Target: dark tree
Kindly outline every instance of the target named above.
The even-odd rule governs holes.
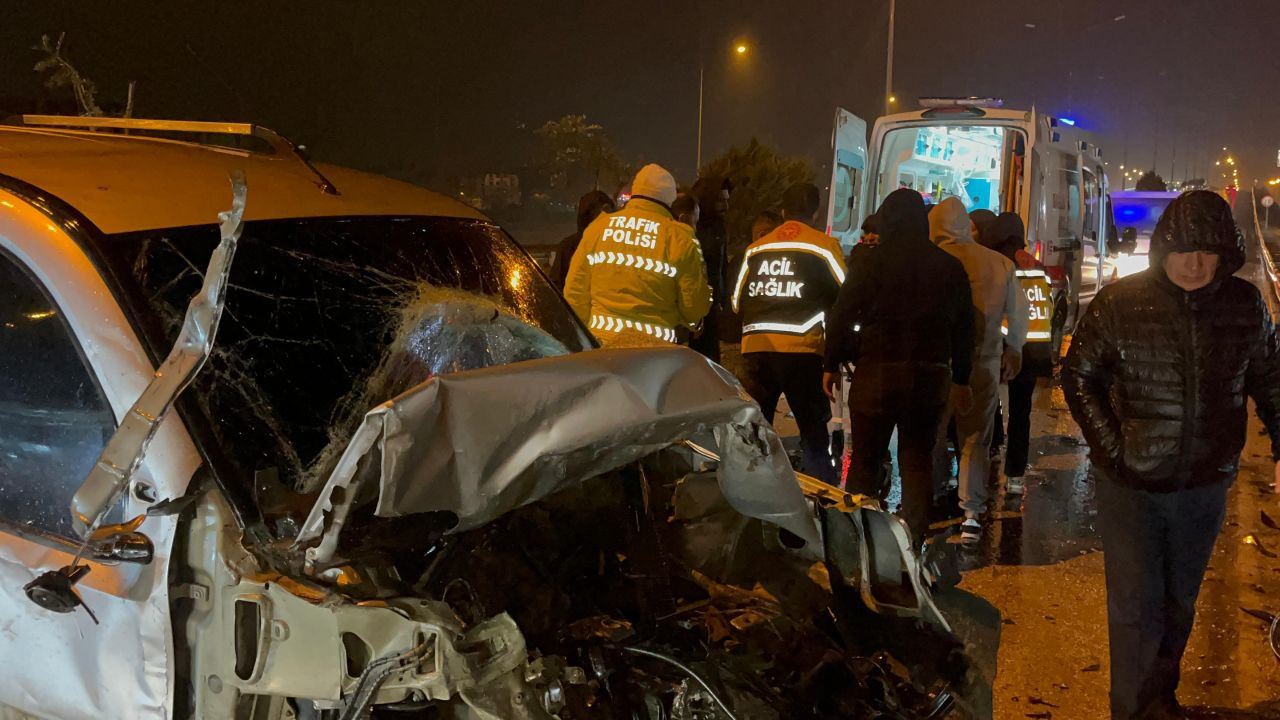
[[[1136,191],[1157,192],[1166,192],[1168,189],[1167,184],[1164,179],[1153,170],[1143,174],[1138,180],[1135,187]]]

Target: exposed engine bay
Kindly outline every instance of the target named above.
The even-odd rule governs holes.
[[[875,507],[809,480],[809,495],[801,491],[772,430],[718,369],[690,351],[672,349],[593,352],[439,377],[374,410],[365,420],[378,426],[367,444],[358,430],[291,547],[277,542],[270,559],[286,576],[227,589],[233,606],[245,595],[268,597],[260,612],[298,603],[278,597],[284,592],[339,616],[329,647],[337,649],[327,683],[301,662],[284,665],[250,641],[240,658],[253,653],[233,683],[248,697],[288,692],[302,714],[316,717],[621,718],[946,717],[967,666],[960,644],[937,611],[900,521]],[[505,420],[474,414],[475,402],[504,388],[509,401]],[[375,609],[401,630],[372,629],[354,617]],[[479,493],[467,495],[471,464],[488,469]],[[724,457],[680,438],[714,439]],[[473,443],[431,443],[445,429]],[[527,395],[556,400],[541,406]]]

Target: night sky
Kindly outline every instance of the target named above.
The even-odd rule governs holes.
[[[517,167],[526,157],[529,129],[563,114],[583,113],[606,128],[630,159],[663,162],[687,183],[694,171],[699,58],[706,66],[705,157],[754,135],[788,152],[808,154],[823,168],[836,105],[872,118],[882,106],[887,0],[808,2],[693,0],[678,3],[530,2],[224,2],[17,2],[0,25],[0,100],[7,111],[40,94],[40,77],[32,71],[40,35],[67,32],[67,54],[108,100],[122,100],[128,80],[138,81],[136,116],[260,122],[306,144],[319,159],[445,184],[453,176]],[[1228,144],[1243,167],[1242,182],[1279,175],[1280,107],[1275,94],[1280,6],[1275,0],[1135,1],[898,0],[894,91],[908,110],[921,95],[988,95],[1004,97],[1010,107],[1036,106],[1071,117],[1106,137],[1107,159],[1149,166],[1158,147],[1160,172],[1168,177],[1176,146],[1179,179],[1190,157],[1202,169]],[[742,61],[730,50],[741,39],[752,48]]]

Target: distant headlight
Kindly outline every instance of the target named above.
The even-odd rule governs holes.
[[[1113,264],[1116,270],[1116,274],[1121,278],[1144,271],[1149,268],[1149,256],[1146,254],[1132,254],[1122,253],[1113,259]]]

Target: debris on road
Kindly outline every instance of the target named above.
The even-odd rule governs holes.
[[[1280,526],[1264,510],[1259,512],[1263,525],[1270,529],[1280,531]]]
[[[1274,559],[1280,556],[1265,547],[1257,537],[1255,534],[1250,533],[1245,535],[1242,539],[1242,542],[1247,545],[1252,545],[1265,557]]]

